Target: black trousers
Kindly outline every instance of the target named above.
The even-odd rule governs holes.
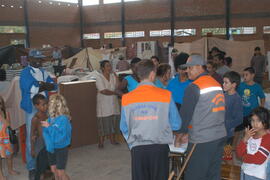
[[[47,152],[45,146],[38,154],[36,161],[36,167],[35,176],[35,180],[40,180],[40,178],[41,174],[43,174],[49,166],[48,159],[48,157]]]
[[[220,172],[221,170],[221,165],[223,150],[224,145],[225,141],[225,137],[217,140],[205,143],[201,143],[197,144],[195,149],[190,159],[186,168],[184,179],[187,180],[220,180],[221,178]],[[188,149],[188,153],[191,149],[193,144],[189,142]]]
[[[169,169],[169,159],[168,157],[169,149],[168,145],[160,144],[156,144],[152,145],[147,145],[137,146],[133,148],[132,148],[131,152],[132,162],[132,180],[166,180],[168,179]]]

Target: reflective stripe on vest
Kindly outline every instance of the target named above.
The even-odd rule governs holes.
[[[222,90],[222,88],[220,87],[210,87],[208,88],[202,89],[200,90],[200,94],[205,94],[210,92]]]

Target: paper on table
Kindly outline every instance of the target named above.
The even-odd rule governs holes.
[[[184,143],[186,144],[181,144],[181,146],[179,147],[175,147],[174,144],[169,144],[170,152],[183,153],[187,150],[188,143]]]

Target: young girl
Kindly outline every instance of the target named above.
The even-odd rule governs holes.
[[[68,147],[71,142],[71,133],[70,114],[65,100],[63,96],[58,94],[50,96],[49,100],[48,109],[49,117],[48,121],[42,121],[41,124],[44,128],[43,129],[43,135],[48,153],[49,162],[51,167],[51,169],[55,176],[55,180],[70,180],[69,176],[65,172],[68,156]]]
[[[243,162],[241,169],[241,180],[257,180],[266,179],[266,168],[270,150],[270,134],[267,133],[267,129],[269,128],[269,114],[268,110],[262,107],[258,107],[252,111],[251,118],[251,123],[252,129],[246,128],[245,130],[245,134],[242,140],[237,147],[237,155],[242,158]]]
[[[13,152],[9,138],[8,130],[7,128],[10,124],[10,120],[7,112],[6,111],[4,100],[0,95],[0,158],[1,158],[7,158],[8,168],[8,170],[9,174],[16,175],[19,173],[13,170],[13,161],[12,154]],[[1,159],[0,160],[0,179],[6,179],[3,174],[2,169],[2,164]]]

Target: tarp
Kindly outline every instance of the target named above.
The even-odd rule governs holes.
[[[99,62],[103,60],[111,60],[117,58],[118,58],[121,56],[126,57],[126,47],[117,48],[111,49],[94,49],[89,47],[80,51],[80,52],[73,56],[67,59],[63,60],[63,64],[67,66],[67,68],[88,68],[91,70],[98,70],[100,69],[100,65]]]
[[[11,46],[0,47],[0,67],[4,64],[8,64],[10,65],[14,63],[15,61],[16,63],[16,50],[15,46],[11,45]]]
[[[246,41],[242,41],[226,40],[212,37],[208,37],[189,43],[175,43],[174,48],[178,50],[180,52],[185,52],[189,54],[195,53],[197,54],[201,54],[206,60],[207,58],[208,52],[213,48],[211,47],[216,47],[225,52],[226,52],[226,57],[230,56],[233,60],[232,69],[236,71],[241,72],[246,67],[250,66],[250,61],[252,57],[254,52],[254,48],[258,46],[261,48],[262,52],[264,52],[264,41],[262,40]]]

